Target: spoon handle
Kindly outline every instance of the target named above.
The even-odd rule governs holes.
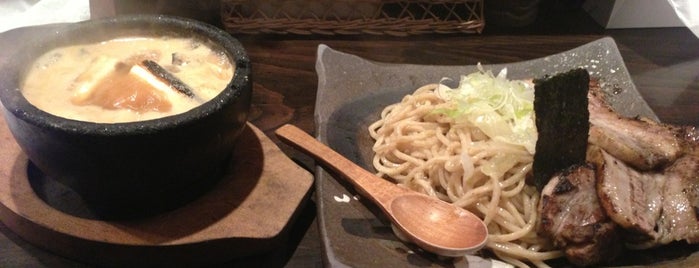
[[[390,201],[399,194],[412,193],[412,191],[398,186],[371,173],[349,160],[297,127],[287,124],[277,129],[275,133],[282,141],[307,154],[323,165],[323,166],[344,177],[354,185],[365,197],[369,198],[381,206],[383,210],[388,212]]]

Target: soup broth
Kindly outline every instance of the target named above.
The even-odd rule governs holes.
[[[115,39],[93,44],[70,46],[53,49],[37,59],[27,72],[21,89],[26,99],[35,106],[47,112],[61,117],[83,121],[106,123],[130,122],[153,119],[182,113],[192,109],[213,98],[223,91],[232,79],[235,68],[224,52],[213,49],[204,42],[188,38],[170,37],[153,38],[145,37],[132,37]],[[178,84],[182,85],[190,92],[186,94]],[[156,70],[151,69],[153,65],[157,66]]]

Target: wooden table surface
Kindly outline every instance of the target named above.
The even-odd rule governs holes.
[[[493,27],[482,34],[468,35],[429,35],[408,37],[354,36],[275,36],[257,35],[237,36],[246,48],[253,63],[254,93],[250,121],[272,138],[293,159],[309,170],[314,170],[311,160],[279,142],[272,133],[275,129],[285,123],[294,124],[312,134],[315,127],[313,117],[317,80],[315,71],[316,51],[318,44],[325,44],[335,49],[373,60],[394,63],[453,65],[504,63],[533,59],[568,50],[606,36],[614,38],[636,86],[644,98],[663,122],[699,126],[699,39],[685,28],[605,30],[594,26],[580,26],[577,21],[564,20],[559,26],[551,26],[551,20],[542,20],[537,27],[509,29]],[[287,246],[262,255],[233,260],[221,266],[239,265],[243,266],[260,265],[267,267],[319,267],[323,265],[322,246],[316,223],[315,203],[311,200],[300,211],[300,217],[290,226]],[[52,254],[24,241],[0,223],[0,267],[78,267],[86,265]]]

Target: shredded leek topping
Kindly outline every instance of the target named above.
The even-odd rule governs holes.
[[[477,128],[490,138],[496,140],[525,147],[529,153],[534,154],[537,137],[533,102],[534,98],[534,85],[524,80],[507,80],[507,68],[501,70],[496,77],[491,71],[485,71],[479,63],[477,72],[462,76],[457,88],[451,88],[443,84],[444,78],[436,92],[440,98],[452,104],[450,108],[444,108],[434,111],[453,118],[457,122],[469,124]]]

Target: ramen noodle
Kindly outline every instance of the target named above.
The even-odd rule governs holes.
[[[561,257],[563,252],[553,249],[549,242],[538,236],[536,232],[538,193],[534,186],[526,185],[525,180],[532,169],[533,156],[536,140],[533,107],[533,87],[526,82],[505,80],[506,72],[496,76],[482,70],[462,78],[460,88],[452,89],[440,84],[424,85],[397,103],[387,106],[381,113],[379,120],[369,126],[370,136],[375,140],[373,163],[377,174],[416,191],[430,195],[470,210],[484,220],[489,229],[489,238],[486,247],[501,259],[517,266],[546,266],[545,260]]]

